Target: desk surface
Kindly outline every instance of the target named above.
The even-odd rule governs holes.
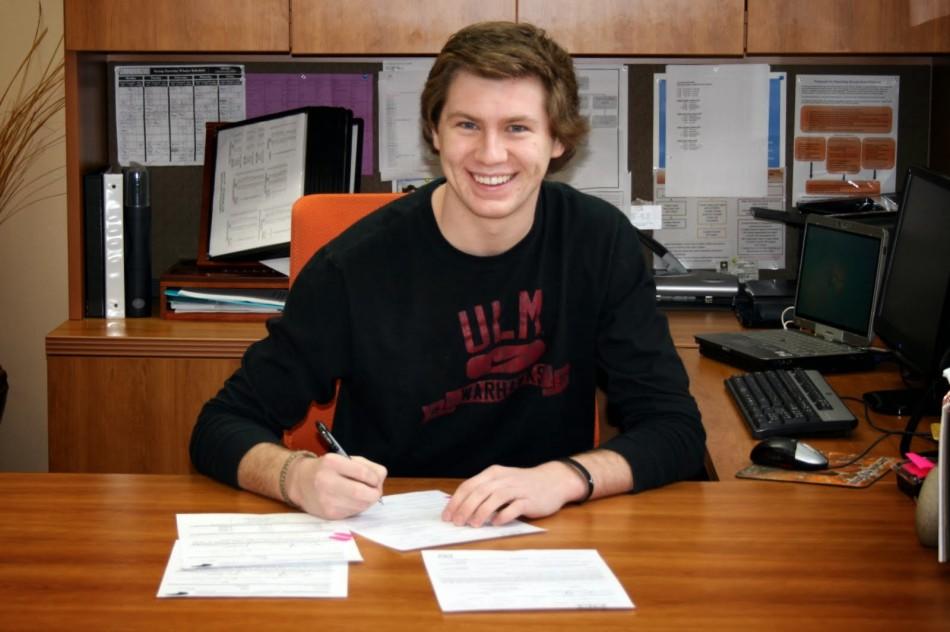
[[[638,607],[635,611],[613,612],[597,611],[443,614],[438,607],[418,552],[398,553],[358,537],[365,562],[351,567],[347,599],[155,599],[176,531],[176,512],[283,512],[279,503],[225,487],[198,476],[65,474],[0,474],[0,629],[317,629],[385,630],[555,629],[884,629],[945,630],[950,616],[950,566],[936,563],[936,551],[919,546],[914,532],[914,505],[888,484],[857,490],[749,481],[680,484],[634,496],[625,495],[568,508],[538,523],[547,533],[464,545],[458,548],[597,548]],[[421,489],[453,490],[457,481],[394,479],[387,484],[387,493]]]

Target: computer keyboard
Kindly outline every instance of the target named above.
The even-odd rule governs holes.
[[[757,343],[774,352],[792,353],[801,356],[832,355],[858,351],[859,349],[842,342],[831,341],[799,331],[779,329],[765,329],[744,334],[753,337]]]
[[[725,385],[737,404],[743,418],[755,438],[764,438],[777,435],[790,436],[848,432],[856,427],[858,421],[818,371],[793,368],[752,372],[745,374],[731,376],[725,380]]]

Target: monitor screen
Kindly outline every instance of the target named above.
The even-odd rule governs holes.
[[[854,343],[864,345],[870,343],[877,287],[884,259],[885,229],[831,218],[812,217],[806,224],[803,239],[795,308],[795,318],[805,321],[806,327],[810,323],[852,334],[856,337]]]
[[[950,292],[950,178],[921,169],[911,168],[908,174],[878,308],[875,331],[912,372],[928,380],[934,376],[950,341],[950,314],[947,309]]]

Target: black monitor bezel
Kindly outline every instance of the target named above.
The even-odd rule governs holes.
[[[891,321],[884,318],[888,297],[888,288],[900,239],[906,218],[907,203],[916,180],[923,180],[947,190],[948,199],[950,199],[950,178],[934,171],[920,167],[909,167],[906,177],[896,225],[892,236],[889,256],[881,283],[880,299],[876,311],[874,328],[875,332],[894,354],[902,365],[924,381],[929,381],[939,374],[942,353],[950,344],[950,285],[943,289],[944,295],[941,312],[937,317],[944,325],[938,328],[937,337],[933,342],[934,352],[929,366],[923,366],[919,358],[912,357],[902,350],[902,342],[908,337]]]

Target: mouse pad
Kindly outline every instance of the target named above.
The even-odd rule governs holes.
[[[796,471],[757,465],[751,465],[735,473],[738,478],[806,483],[861,488],[869,486],[889,471],[901,459],[894,457],[884,457],[869,455],[846,467],[817,471]],[[854,454],[831,452],[826,455],[830,463],[845,462],[853,458]]]

